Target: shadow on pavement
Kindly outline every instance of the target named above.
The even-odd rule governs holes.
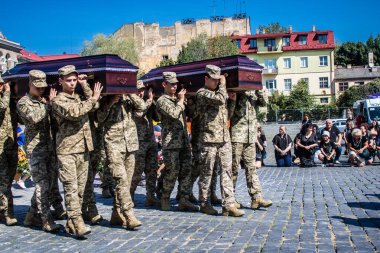
[[[332,218],[342,220],[342,222],[348,225],[350,225],[362,227],[376,228],[380,228],[380,218],[363,218],[355,219],[338,216],[332,216]]]

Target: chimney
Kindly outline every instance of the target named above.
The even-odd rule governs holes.
[[[374,56],[373,52],[369,52],[368,55],[368,64],[370,68],[373,68],[374,66]]]
[[[259,29],[256,29],[256,34],[259,34],[260,33]]]
[[[314,24],[312,27],[312,31],[315,32],[316,30],[316,26]]]
[[[264,27],[262,30],[262,34],[266,34],[266,29]]]
[[[292,25],[290,25],[289,28],[289,33],[292,33]]]

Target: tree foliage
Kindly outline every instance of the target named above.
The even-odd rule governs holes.
[[[374,55],[374,65],[380,65],[380,33],[376,37],[370,36],[365,44],[361,41],[357,42],[345,42],[337,46],[335,52],[335,64],[338,65],[347,66],[348,64],[355,65],[364,65],[368,64],[368,53],[373,51]]]
[[[261,33],[263,32],[263,29],[265,29],[267,34],[279,33],[288,32],[288,28],[287,28],[283,26],[278,22],[274,22],[267,25],[259,25],[258,28]]]
[[[92,41],[85,41],[83,47],[81,51],[81,55],[84,56],[103,54],[116,54],[121,58],[130,62],[135,65],[138,65],[139,61],[139,53],[134,41],[133,38],[117,38],[113,36],[107,36],[103,34],[98,34],[94,36]]]
[[[234,42],[227,36],[218,36],[211,38],[206,35],[208,34],[201,34],[187,43],[187,44],[182,46],[177,59],[177,63],[185,63],[202,60],[213,58],[221,57],[239,54],[239,50]]]
[[[355,101],[363,99],[367,97],[368,95],[380,92],[380,79],[377,79],[373,81],[363,85],[357,86],[353,86],[348,89],[344,91],[344,93],[340,95],[337,101],[337,106],[340,107],[352,107]]]
[[[161,62],[155,67],[161,67],[170,66],[176,64],[176,62],[171,58],[167,58],[169,59],[162,59]]]

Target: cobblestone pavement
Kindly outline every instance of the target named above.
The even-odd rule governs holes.
[[[86,240],[76,240],[62,232],[58,234],[49,234],[37,229],[22,226],[8,227],[0,224],[0,252],[11,252],[159,252],[327,252],[380,252],[380,171],[379,164],[365,168],[351,168],[344,164],[340,167],[328,168],[317,167],[304,169],[300,168],[275,168],[271,153],[267,162],[268,166],[257,171],[262,183],[264,196],[275,203],[271,208],[254,211],[245,207],[246,215],[240,218],[217,216],[209,216],[199,213],[185,213],[176,211],[175,193],[172,194],[173,212],[163,212],[154,208],[146,209],[143,204],[145,199],[143,187],[138,187],[135,211],[138,218],[143,222],[143,226],[134,231],[109,226],[112,203],[112,199],[102,199],[99,187],[96,191],[99,210],[105,219],[100,225],[92,226],[92,232]],[[32,187],[25,190],[14,188],[16,215],[21,225],[27,211],[33,191]],[[250,202],[245,183],[244,174],[241,169],[238,180],[237,199],[247,207]],[[100,182],[97,177],[95,184],[99,186]],[[216,206],[220,213],[222,207]],[[58,222],[64,226],[63,221]],[[348,158],[342,157],[342,161]]]

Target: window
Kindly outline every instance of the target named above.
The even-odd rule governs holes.
[[[321,35],[318,35],[318,40],[320,44],[327,44],[327,35],[325,34]]]
[[[306,82],[308,85],[309,83],[309,78],[302,78],[299,80]]]
[[[290,79],[284,79],[285,89],[286,91],[290,91],[292,88],[292,80]]]
[[[167,55],[162,55],[162,60],[168,60],[169,58],[169,56]]]
[[[303,35],[299,36],[299,44],[302,45],[306,45],[307,43],[307,36],[306,35]]]
[[[236,45],[240,50],[241,46],[241,40],[236,40]]]
[[[320,62],[320,66],[328,66],[328,60],[327,56],[320,56],[319,58]]]
[[[301,68],[307,68],[308,66],[308,57],[301,57],[301,59],[300,57],[301,62],[300,66],[301,64]]]
[[[276,44],[275,39],[265,39],[264,42],[264,46],[267,47],[275,47]]]
[[[290,44],[290,37],[283,37],[282,40],[282,46],[289,46]]]
[[[328,104],[329,102],[329,98],[320,98],[320,103],[323,104]]]
[[[275,69],[277,68],[276,64],[276,60],[274,59],[266,59],[265,62],[265,69]]]
[[[257,40],[255,39],[250,39],[249,43],[250,41],[250,49],[253,49],[257,48]]]
[[[329,88],[329,86],[328,77],[320,77],[319,79],[320,87],[321,89],[325,88]]]
[[[358,82],[355,82],[355,85],[364,85],[364,82],[362,81]]]
[[[347,88],[348,90],[348,82],[340,82],[339,85],[339,91],[342,92],[346,90]]]
[[[276,80],[267,80],[266,83],[266,88],[270,91],[276,90],[277,89]]]
[[[284,58],[284,68],[288,68],[287,69],[291,68],[291,58]]]

